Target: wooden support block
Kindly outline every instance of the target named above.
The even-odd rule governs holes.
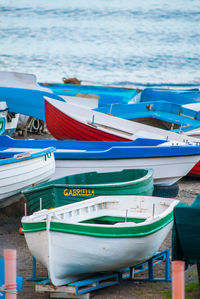
[[[85,294],[77,295],[72,296],[74,295],[69,295],[65,293],[51,293],[50,296],[50,298],[65,298],[72,299],[76,298],[80,299],[78,298],[83,299],[88,299],[90,298],[90,294],[89,293]]]
[[[49,293],[51,299],[52,298],[73,298],[88,299],[90,298],[90,294],[89,293],[77,295],[76,292],[75,287],[71,286],[63,286],[57,287],[52,285],[46,284],[36,284],[35,289],[36,292],[43,293]]]

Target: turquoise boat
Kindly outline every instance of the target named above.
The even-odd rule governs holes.
[[[105,195],[152,195],[153,191],[153,169],[126,169],[122,171],[112,172],[90,172],[67,176],[62,178],[41,184],[41,185],[32,187],[23,191],[24,196],[25,196],[31,212],[38,211],[40,208],[45,209],[53,208],[77,202],[94,197]]]
[[[116,104],[118,103],[123,104],[127,104],[131,101],[133,101],[133,100],[138,93],[136,89],[129,88],[115,87],[110,86],[86,85],[67,84],[45,83],[39,83],[40,86],[44,88],[44,87],[47,88],[52,91],[54,95],[64,96],[77,97],[83,97],[94,98],[98,99],[98,107],[102,107],[106,106],[110,107],[111,104]]]

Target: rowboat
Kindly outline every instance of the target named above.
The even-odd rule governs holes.
[[[47,180],[52,176],[55,170],[55,161],[53,151],[54,153],[55,148],[51,147],[46,149],[31,151],[24,153],[15,155],[11,158],[4,159],[0,160],[0,208],[4,207],[20,199],[17,197],[12,196],[18,194],[23,190],[34,185],[34,184],[38,184]]]
[[[69,84],[47,83],[40,83],[38,84],[42,87],[49,88],[53,93],[62,96],[66,96],[73,97],[72,102],[74,98],[74,102],[75,101],[75,97],[83,98],[81,103],[84,103],[84,99],[89,98],[94,100],[92,101],[98,100],[98,107],[106,106],[110,106],[111,103],[117,103],[126,104],[131,101],[133,101],[133,98],[138,94],[136,89],[128,88],[124,88],[108,86],[92,85],[83,85]],[[68,98],[66,97],[66,101],[68,101]]]
[[[115,271],[125,267],[136,265],[152,257],[154,253],[158,250],[171,228],[173,219],[173,208],[177,205],[178,201],[173,199],[144,196],[102,196],[49,210],[41,210],[32,214],[31,216],[24,216],[22,219],[23,230],[28,247],[33,256],[48,269],[49,278],[54,286],[58,286],[73,282],[92,273],[104,271]]]
[[[101,172],[107,172],[120,171],[124,169],[133,169],[137,168],[147,169],[152,168],[154,172],[154,184],[169,186],[178,181],[181,177],[185,176],[200,159],[200,146],[196,145],[174,142],[166,142],[166,140],[150,139],[138,138],[131,142],[127,142],[75,141],[43,140],[19,140],[13,139],[7,136],[0,136],[0,158],[5,158],[10,157],[14,152],[15,154],[32,149],[39,149],[52,146],[56,148],[55,154],[56,164],[56,171],[52,179],[55,179],[69,175],[80,173],[96,171]]]
[[[163,129],[193,137],[200,138],[200,103],[185,105],[181,105],[168,102],[164,101],[160,101],[150,102],[132,104],[125,104],[111,105],[111,107],[103,107],[96,110],[98,111],[119,117],[124,119],[138,122]]]
[[[200,102],[200,93],[199,89],[196,88],[192,89],[173,89],[145,88],[140,94],[140,102],[161,101],[165,101],[177,104],[183,105],[192,103],[196,103]]]
[[[106,173],[92,172],[84,173],[68,176],[55,180],[41,184],[25,190],[23,193],[26,198],[28,204],[31,212],[39,210],[41,204],[43,209],[53,208],[72,203],[91,198],[103,195],[152,195],[153,189],[153,171],[150,169],[127,169],[125,170]]]
[[[55,100],[63,101],[65,100],[58,96],[45,91],[20,88],[8,87],[2,87],[0,83],[0,97],[2,101],[6,101],[9,111],[13,113],[19,113],[40,119],[41,120],[45,121],[44,102],[44,96],[50,97],[51,98]]]
[[[183,134],[179,134],[151,126],[121,118],[111,115],[89,109],[85,107],[65,102],[55,101],[46,97],[45,104],[45,111],[47,128],[54,137],[59,140],[73,139],[78,140],[93,140],[116,141],[130,141],[138,137],[159,139],[168,140],[199,142],[197,138],[191,137],[191,138]],[[132,107],[138,104],[133,104]],[[129,112],[131,110],[127,108]]]
[[[199,140],[192,135],[199,130],[199,120],[195,120],[195,116],[199,118],[199,113],[186,108],[182,108],[182,115],[186,110],[189,116],[187,117],[180,115],[173,116],[173,122],[169,113],[164,113],[161,118],[156,111],[153,116],[154,121],[156,117],[169,125],[169,119],[174,126],[177,122],[178,128],[173,132],[156,127],[118,117],[89,109],[85,107],[78,106],[74,104],[55,101],[46,98],[45,104],[45,108],[47,127],[51,134],[58,140],[72,139],[81,140],[94,140],[117,141],[128,141],[133,140],[138,137],[149,138],[154,138],[185,142],[194,142],[199,143]],[[141,104],[127,104],[126,107],[127,115],[133,114],[130,108],[138,107]],[[198,172],[199,166],[198,164],[189,174],[192,175],[199,176]],[[122,109],[117,108],[118,105],[112,107],[112,109],[120,114]],[[185,127],[182,126],[183,118],[185,123]],[[151,116],[154,113],[148,109]],[[149,119],[150,114],[147,114],[147,115]],[[190,131],[188,131],[188,127],[190,127]],[[105,113],[105,108],[102,109]],[[188,136],[189,133],[192,136]],[[179,112],[181,114],[180,109]]]
[[[200,141],[200,103],[196,103],[181,105],[174,104],[169,102],[159,101],[153,102],[147,102],[136,104],[132,104],[124,105],[120,104],[107,107],[98,108],[97,111],[107,113],[128,120],[139,122],[165,130],[189,136],[192,138],[198,138]],[[190,176],[200,177],[200,163],[197,163],[194,167],[189,173]],[[192,141],[192,139],[189,140]]]
[[[126,103],[133,99],[136,94],[137,94],[136,89],[121,88],[98,86],[83,86],[59,84],[38,84],[36,76],[32,74],[13,72],[0,71],[0,97],[2,101],[6,101],[10,112],[23,114],[45,121],[44,102],[44,96],[49,97],[55,100],[71,102],[82,106],[86,106],[91,109],[93,109],[113,103]],[[74,90],[78,88],[78,90]]]

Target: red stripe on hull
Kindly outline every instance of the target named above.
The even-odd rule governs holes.
[[[46,124],[48,129],[52,136],[59,140],[75,140],[98,141],[131,141],[130,139],[126,139],[112,134],[107,133],[95,128],[89,126],[80,122],[79,122],[68,116],[52,105],[47,101],[45,101],[45,112]]]
[[[196,164],[191,170],[188,174],[188,176],[196,177],[200,178],[200,161],[197,163]]]

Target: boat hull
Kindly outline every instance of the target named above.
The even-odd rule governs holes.
[[[47,101],[45,101],[45,114],[47,126],[48,129],[54,137],[58,140],[64,140],[68,139],[73,140],[99,141],[131,141],[131,139],[125,138],[112,134],[103,131],[98,129],[94,126],[82,123],[71,117],[67,115],[58,109]]]
[[[52,180],[69,175],[78,173],[98,171],[105,172],[120,171],[124,169],[143,168],[152,168],[154,171],[154,184],[172,185],[182,177],[186,175],[199,160],[199,146],[193,146],[189,145],[183,146],[175,143],[172,145],[159,140],[147,139],[143,139],[139,138],[131,142],[105,142],[70,141],[46,140],[16,140],[6,136],[0,136],[1,145],[0,158],[6,158],[11,156],[11,155],[35,148],[43,148],[53,146],[56,148],[55,156],[56,160],[56,170],[55,174],[52,178]]]
[[[54,155],[52,154],[48,158],[45,154],[41,156],[31,159],[27,159],[21,161],[13,162],[4,165],[0,165],[0,208],[4,207],[12,203],[16,199],[11,196],[18,194],[23,190],[34,185],[48,180],[52,176],[55,171],[55,164]]]
[[[153,170],[137,169],[131,169],[129,170],[124,170],[120,172],[115,172],[101,173],[93,172],[85,173],[64,177],[60,179],[48,182],[41,185],[30,188],[24,191],[23,193],[26,198],[27,202],[32,213],[40,209],[40,199],[42,199],[42,208],[45,209],[53,208],[81,201],[82,200],[104,195],[152,195],[153,189]]]
[[[144,168],[152,168],[154,175],[154,184],[158,185],[162,185],[169,186],[175,183],[183,176],[187,175],[187,174],[195,163],[198,161],[198,157],[192,156],[184,157],[186,156],[178,157],[169,157],[147,158],[143,159],[137,158],[121,159],[117,159],[94,160],[88,160],[80,159],[82,160],[58,159],[56,161],[56,171],[52,178],[53,179],[61,178],[63,176],[92,171],[105,172],[120,171],[124,169],[139,168],[139,169]]]
[[[49,232],[46,231],[29,233],[25,234],[26,241],[33,256],[45,266],[48,270],[50,281],[56,286],[64,285],[68,283],[73,282],[85,276],[96,272],[117,270],[126,267],[136,265],[150,258],[157,251],[172,227],[172,223],[169,224],[153,234],[140,238],[99,238],[81,235],[76,235],[51,231]],[[48,251],[48,233],[49,235],[49,245],[50,251]]]
[[[195,178],[200,178],[200,160],[197,164],[196,162],[196,165],[192,168],[188,174],[188,176],[197,177]]]

